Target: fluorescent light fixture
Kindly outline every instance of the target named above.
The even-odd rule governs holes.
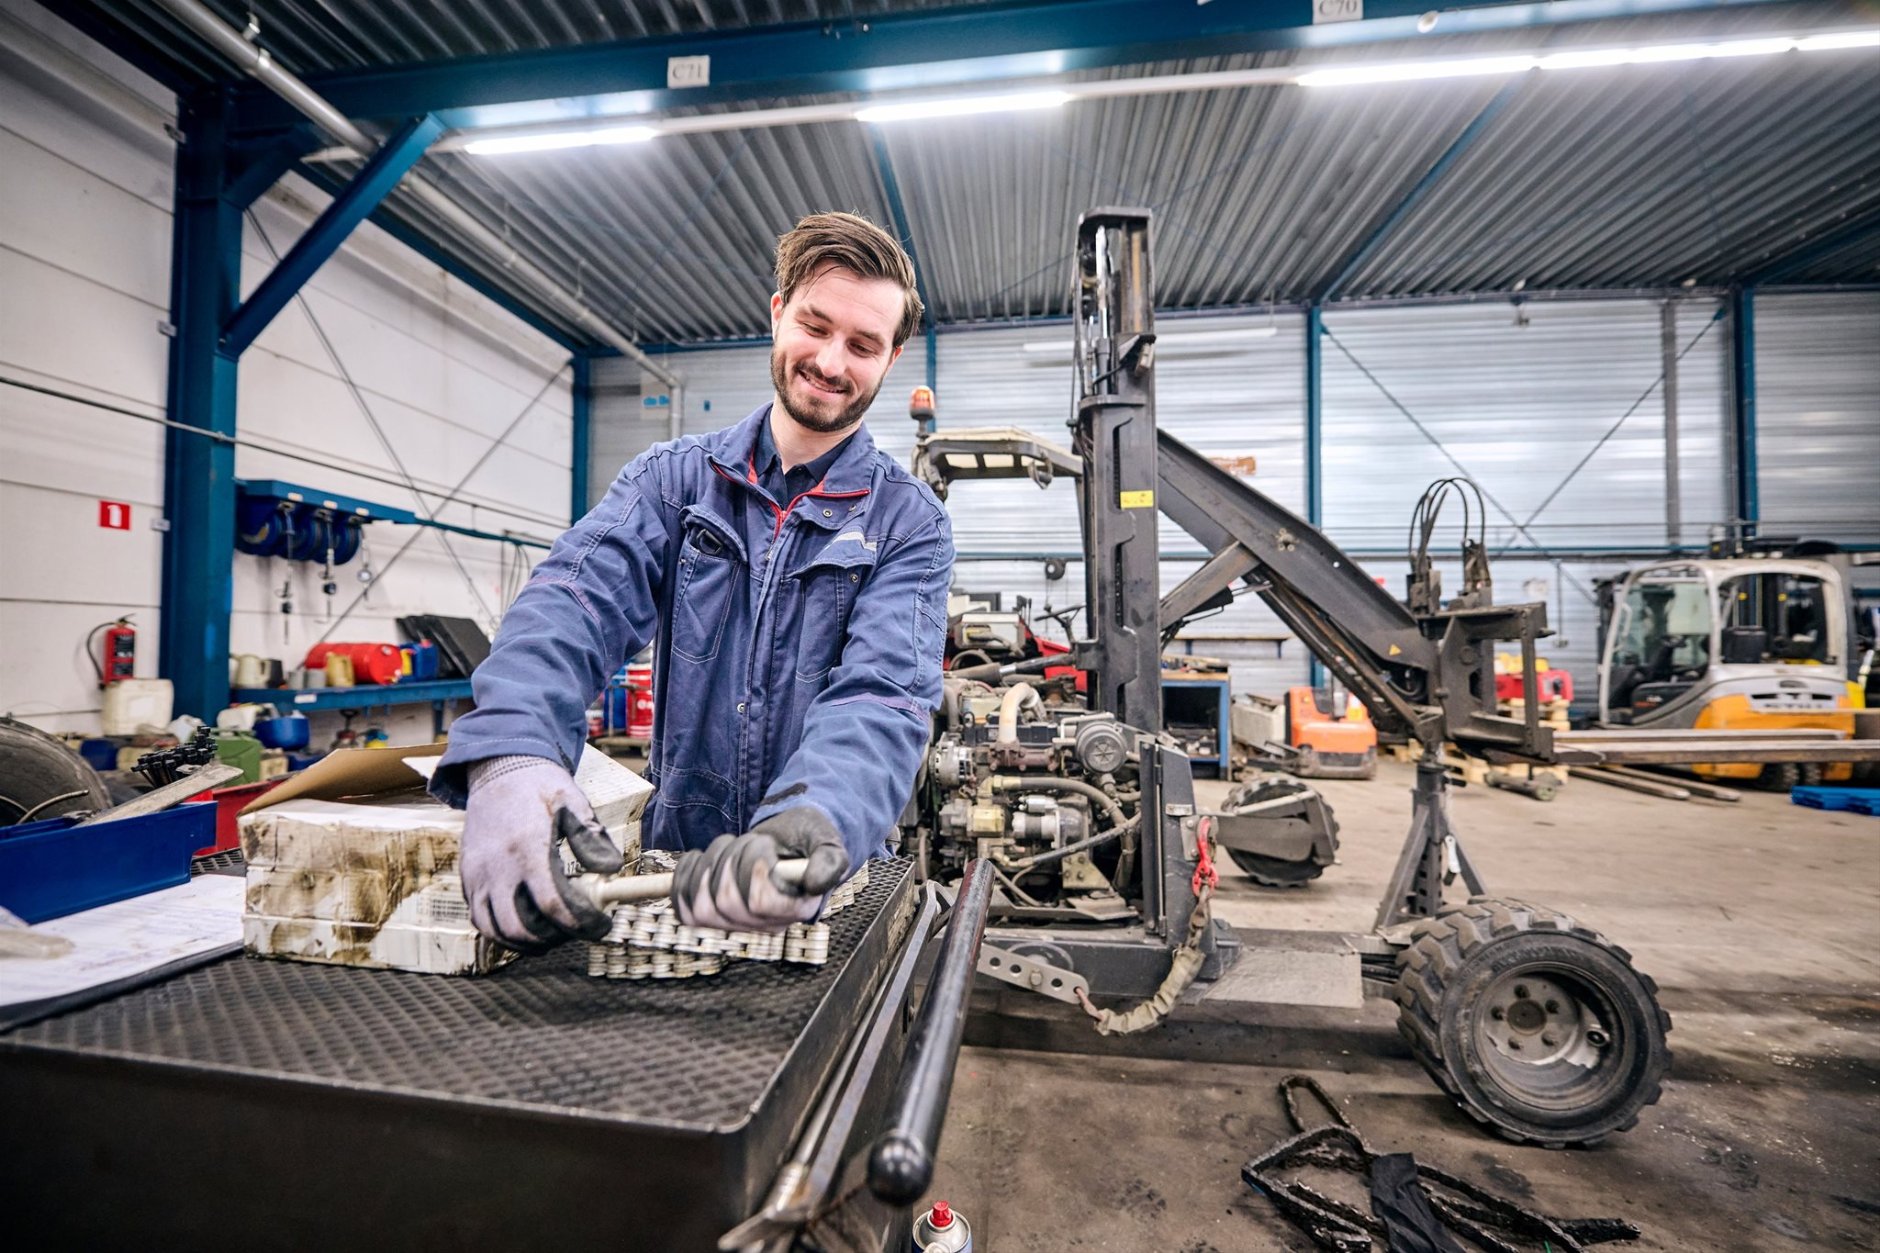
[[[1540,55],[1521,55],[1399,62],[1345,67],[1337,66],[1307,71],[1294,80],[1302,86],[1338,86],[1518,73],[1532,68],[1559,70],[1773,55],[1796,50],[1809,52],[1880,46],[1880,30],[1869,29],[1826,33],[1812,36],[1762,36],[1737,40],[1667,44],[1627,48],[1587,48]]]
[[[866,123],[884,123],[931,118],[964,116],[991,113],[1059,108],[1073,98],[1068,91],[1037,91],[1014,94],[941,98],[862,107],[855,110],[855,120]]]
[[[1796,47],[1802,51],[1816,51],[1880,47],[1880,30],[1862,30],[1839,32],[1802,38],[1796,41]]]
[[[1548,70],[1604,67],[1628,64],[1634,60],[1634,52],[1629,49],[1587,49],[1547,55],[1539,58],[1537,64],[1539,68]]]
[[[594,129],[561,131],[475,140],[465,146],[464,151],[476,155],[497,155],[645,142],[661,133],[655,128],[647,126],[617,126]]]
[[[1533,56],[1521,55],[1438,60],[1409,60],[1401,62],[1321,69],[1302,74],[1297,80],[1299,85],[1311,87],[1338,86],[1519,73],[1535,67],[1536,60]]]
[[[1788,38],[1772,38],[1713,43],[1679,44],[1648,46],[1634,50],[1631,60],[1635,63],[1644,64],[1731,57],[1767,55],[1789,51],[1795,47],[1795,40]]]

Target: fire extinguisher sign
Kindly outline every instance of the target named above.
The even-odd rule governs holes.
[[[131,505],[126,502],[99,500],[98,526],[105,529],[129,530],[131,525]]]

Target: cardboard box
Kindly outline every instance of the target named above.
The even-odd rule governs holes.
[[[256,799],[241,812],[241,838],[247,869],[243,930],[245,950],[259,956],[441,974],[484,974],[513,958],[514,952],[478,934],[470,924],[457,866],[464,814],[433,801],[423,789],[444,748],[436,744],[397,749],[341,749]],[[654,788],[634,773],[589,746],[578,764],[576,780],[631,866],[640,854],[640,818]]]

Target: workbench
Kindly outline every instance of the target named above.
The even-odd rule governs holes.
[[[718,1237],[756,1210],[852,1038],[874,1015],[891,970],[907,970],[917,894],[908,861],[877,861],[857,903],[831,918],[830,962],[822,967],[737,961],[716,977],[627,983],[587,977],[581,944],[523,959],[487,978],[452,978],[233,956],[0,1037],[0,1211],[33,1248],[315,1249],[607,1248],[681,1253],[715,1248]],[[905,1030],[899,1026],[880,1066],[853,1089],[883,1106],[899,1065]],[[904,1239],[907,1216],[884,1210],[874,1226],[887,1244]]]

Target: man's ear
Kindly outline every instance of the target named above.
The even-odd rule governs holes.
[[[780,323],[781,315],[785,302],[783,295],[779,292],[773,292],[770,301],[770,309],[772,332],[774,337]]]
[[[890,358],[890,367],[897,361],[904,350],[905,345],[901,345],[893,348]]]

